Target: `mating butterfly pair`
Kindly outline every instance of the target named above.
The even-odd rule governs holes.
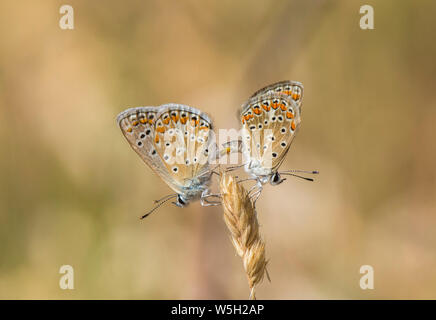
[[[159,200],[159,205],[142,217],[147,216],[165,202],[176,197],[175,205],[183,207],[191,201],[200,199],[203,206],[219,204],[219,201],[211,201],[207,198],[220,196],[208,193],[213,171],[209,162],[210,158],[215,156],[216,147],[211,136],[213,128],[210,117],[199,110],[188,106],[177,104],[168,104],[158,107],[140,107],[127,109],[118,115],[117,121],[124,135],[133,149],[176,193]],[[227,143],[226,152],[242,152],[246,161],[245,170],[258,182],[250,192],[257,198],[260,194],[263,185],[268,182],[275,186],[283,181],[278,170],[295,136],[301,122],[301,105],[303,93],[303,87],[301,83],[293,81],[283,81],[268,86],[256,92],[242,106],[240,116],[242,127],[242,140]],[[281,174],[296,175],[291,170]]]

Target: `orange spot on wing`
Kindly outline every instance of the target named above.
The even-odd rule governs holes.
[[[291,125],[292,130],[295,130],[296,128],[295,122],[293,121],[292,120]]]
[[[151,119],[148,120],[149,124],[153,124],[153,120]]]
[[[187,117],[181,117],[180,120],[182,124],[186,124],[187,120]]]
[[[157,134],[155,137],[155,143],[159,143],[159,137]]]
[[[140,123],[139,122],[135,120],[135,121],[132,122],[133,127],[134,126],[136,126]]]
[[[291,95],[292,93],[292,91],[290,90],[284,90],[283,93],[287,95]]]
[[[177,114],[176,116],[172,116],[172,120],[176,123],[178,122],[179,118],[179,117]]]
[[[254,108],[253,111],[256,115],[260,115],[262,112],[260,108]]]
[[[170,118],[168,118],[162,121],[165,125],[168,125],[170,120]]]
[[[159,127],[155,130],[160,133],[165,133],[166,130],[165,127],[161,126],[162,127]]]
[[[282,111],[286,111],[287,107],[286,109],[286,106],[282,103],[279,105]]]
[[[147,119],[145,118],[141,118],[140,121],[142,124],[147,123]]]
[[[287,111],[286,116],[288,119],[293,119],[294,117],[293,113],[289,112],[288,113]]]
[[[269,110],[270,112],[271,106],[262,105],[263,109],[268,112]]]
[[[133,130],[130,126],[126,131],[130,133],[133,131]]]
[[[300,98],[300,94],[299,94],[296,93],[292,95],[292,97],[294,100],[298,100]]]
[[[205,126],[202,127],[200,127],[199,130],[206,130],[209,128]]]
[[[272,107],[273,109],[277,109],[279,106],[279,104],[277,103],[272,103]]]
[[[231,152],[231,148],[229,147],[226,148],[226,153],[229,154]]]

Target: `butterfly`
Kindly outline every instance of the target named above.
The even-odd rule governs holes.
[[[207,199],[211,195],[208,188],[210,184],[213,171],[209,163],[209,155],[214,147],[212,136],[212,120],[207,114],[195,108],[180,104],[167,104],[157,107],[142,107],[130,108],[120,113],[117,117],[117,122],[124,136],[132,148],[141,158],[175,193],[156,201],[158,205],[141,218],[146,217],[168,200],[176,198],[175,205],[183,207],[193,200],[201,199],[201,204],[206,206],[219,204]]]
[[[227,143],[227,153],[238,151],[242,153],[245,160],[244,167],[245,171],[258,182],[256,188],[254,193],[258,198],[264,184],[278,185],[284,181],[281,175],[290,175],[313,181],[313,179],[296,175],[295,172],[301,172],[315,174],[319,171],[311,171],[293,170],[281,172],[278,171],[300,127],[301,121],[301,110],[303,94],[303,86],[300,82],[292,81],[282,81],[267,86],[255,92],[242,106],[239,115],[242,128],[241,133],[241,140]]]

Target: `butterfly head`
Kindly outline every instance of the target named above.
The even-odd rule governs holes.
[[[173,202],[176,206],[181,207],[186,207],[189,203],[189,201],[180,194],[177,195],[177,200],[174,202]]]
[[[278,172],[274,172],[276,173],[271,174],[269,182],[270,182],[270,184],[274,186],[280,184],[284,181],[286,180],[286,178],[282,178]]]

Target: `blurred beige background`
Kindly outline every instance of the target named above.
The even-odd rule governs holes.
[[[0,298],[61,299],[245,299],[249,295],[243,267],[231,244],[220,208],[202,208],[198,202],[182,210],[169,204],[144,221],[137,219],[158,199],[171,191],[129,148],[114,120],[125,107],[178,102],[198,107],[212,115],[217,128],[238,127],[235,111],[247,97],[264,85],[284,79],[300,80],[305,86],[302,126],[282,169],[319,169],[321,173],[314,184],[293,178],[278,187],[267,186],[258,203],[262,234],[266,238],[271,283],[266,281],[256,290],[259,299],[436,298],[436,186],[435,109],[436,3],[432,1],[191,1],[69,1],[74,8],[75,30],[60,30],[59,25],[61,1],[1,1],[0,5],[0,224]],[[359,29],[359,7],[365,3],[375,6],[375,31]],[[375,268],[375,289],[363,291],[359,286],[359,267],[367,263]],[[75,273],[75,291],[59,289],[60,265],[73,265]]]

